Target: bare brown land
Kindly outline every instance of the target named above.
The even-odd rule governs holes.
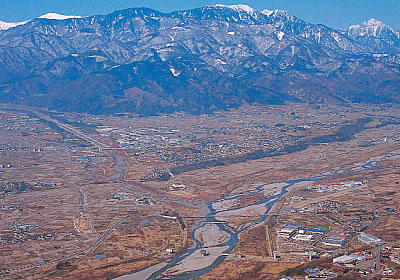
[[[332,263],[332,258],[355,252],[373,256],[379,245],[366,245],[359,242],[360,233],[367,233],[379,238],[389,246],[395,247],[400,235],[398,219],[400,178],[400,110],[393,106],[379,107],[290,104],[283,106],[245,106],[212,115],[190,116],[182,113],[144,118],[131,115],[98,116],[55,112],[38,112],[33,108],[0,108],[0,248],[0,279],[110,279],[163,263],[149,270],[158,273],[156,277],[179,275],[214,266],[212,270],[193,275],[192,279],[276,279],[286,274],[304,280],[307,268],[326,268],[337,276],[344,275],[345,269]],[[383,249],[372,259],[391,267],[395,276],[399,265],[386,258]],[[160,271],[173,257],[186,252],[188,256]],[[295,228],[291,236],[282,235],[282,228],[289,225]],[[332,239],[345,241],[340,247],[324,244]],[[383,275],[386,267],[368,270],[370,274]],[[347,273],[360,273],[356,265]],[[238,238],[237,244],[230,238],[236,234]],[[223,261],[218,265],[212,264],[218,259]]]

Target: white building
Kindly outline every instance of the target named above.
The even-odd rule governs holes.
[[[371,245],[375,245],[383,241],[379,238],[369,234],[363,232],[359,235],[358,239],[361,243]]]
[[[295,240],[302,241],[311,241],[313,237],[313,235],[311,234],[300,234],[300,233],[296,235],[292,238]]]
[[[358,259],[354,256],[344,255],[343,256],[337,257],[333,259],[333,263],[344,264],[349,264],[357,260]]]
[[[289,238],[293,236],[295,234],[298,227],[294,225],[286,225],[282,227],[278,230],[278,236],[284,238]]]
[[[345,239],[335,238],[329,238],[327,239],[322,241],[323,244],[327,246],[341,247],[345,245],[346,244],[346,240]]]

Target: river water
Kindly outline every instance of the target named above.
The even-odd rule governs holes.
[[[351,172],[357,167],[357,171],[364,170],[368,170],[374,167],[380,162],[389,158],[398,156],[398,154],[384,156],[362,163],[357,164],[351,167],[341,170],[335,170],[322,173],[316,177],[306,178],[276,182],[279,184],[284,184],[279,194],[274,195],[260,200],[250,205],[265,205],[265,213],[259,218],[251,221],[247,221],[239,230],[235,230],[226,223],[216,223],[221,231],[229,233],[229,240],[212,247],[229,247],[223,251],[223,255],[218,256],[212,264],[201,269],[176,275],[171,275],[163,279],[175,279],[184,280],[196,278],[211,271],[222,263],[226,259],[227,255],[233,251],[239,242],[239,234],[247,229],[252,225],[263,222],[266,220],[271,209],[278,199],[287,193],[287,189],[295,184],[306,182],[312,182],[319,179],[332,177],[336,175]],[[206,217],[205,221],[201,222],[192,232],[192,238],[195,242],[194,248],[190,248],[178,255],[167,261],[162,262],[142,270],[133,272],[113,280],[144,280],[159,279],[160,275],[170,268],[175,266],[193,254],[197,251],[202,249],[202,243],[196,239],[195,234],[196,230],[208,223],[217,222],[222,222],[216,218],[217,214],[225,211],[217,211],[212,207],[213,203],[223,200],[233,200],[250,194],[254,194],[262,192],[264,187],[269,184],[256,186],[254,190],[241,194],[225,198],[221,198],[216,201],[206,203],[209,211]],[[229,209],[230,210],[237,210],[250,206],[247,205],[242,207]]]

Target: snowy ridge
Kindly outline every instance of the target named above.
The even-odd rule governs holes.
[[[21,22],[11,23],[0,21],[0,31],[3,30],[7,30],[11,28],[15,28],[14,27],[26,24],[28,21]]]
[[[268,17],[272,15],[278,15],[287,16],[291,16],[291,15],[288,11],[284,10],[281,10],[277,9],[273,10],[263,9],[265,10],[261,11],[261,14],[268,16]]]
[[[252,15],[257,12],[256,10],[251,7],[247,5],[242,4],[234,5],[229,5],[217,4],[213,7],[216,7],[229,8],[234,10],[238,12],[245,12],[251,15]]]
[[[44,19],[60,20],[64,20],[74,18],[83,18],[82,16],[68,15],[63,15],[55,13],[47,13],[37,18]]]
[[[55,13],[48,13],[37,17],[40,19],[62,20],[63,20],[75,18],[83,18],[82,16],[68,15],[63,15]],[[17,26],[23,25],[27,23],[32,20],[26,20],[28,21],[18,22],[6,22],[0,21],[0,31],[9,30],[7,29],[13,28]]]

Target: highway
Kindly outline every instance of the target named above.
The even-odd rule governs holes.
[[[107,149],[111,148],[109,145],[102,143],[95,139],[86,135],[85,134],[74,127],[70,125],[62,123],[61,122],[50,117],[49,116],[37,111],[30,111],[35,114],[40,118],[47,121],[51,122],[55,124],[60,128],[75,135],[76,136],[92,144],[100,149]]]
[[[22,111],[29,112],[34,114],[39,118],[46,121],[51,122],[56,125],[60,128],[67,132],[71,133],[81,139],[92,144],[100,149],[110,149],[114,148],[97,140],[93,138],[88,136],[76,128],[70,125],[66,124],[54,119],[47,115],[41,112],[37,111],[37,109],[29,107],[23,106],[19,106],[17,105],[11,108],[11,107],[4,105],[0,105],[0,109],[1,108],[8,110],[17,110]]]

